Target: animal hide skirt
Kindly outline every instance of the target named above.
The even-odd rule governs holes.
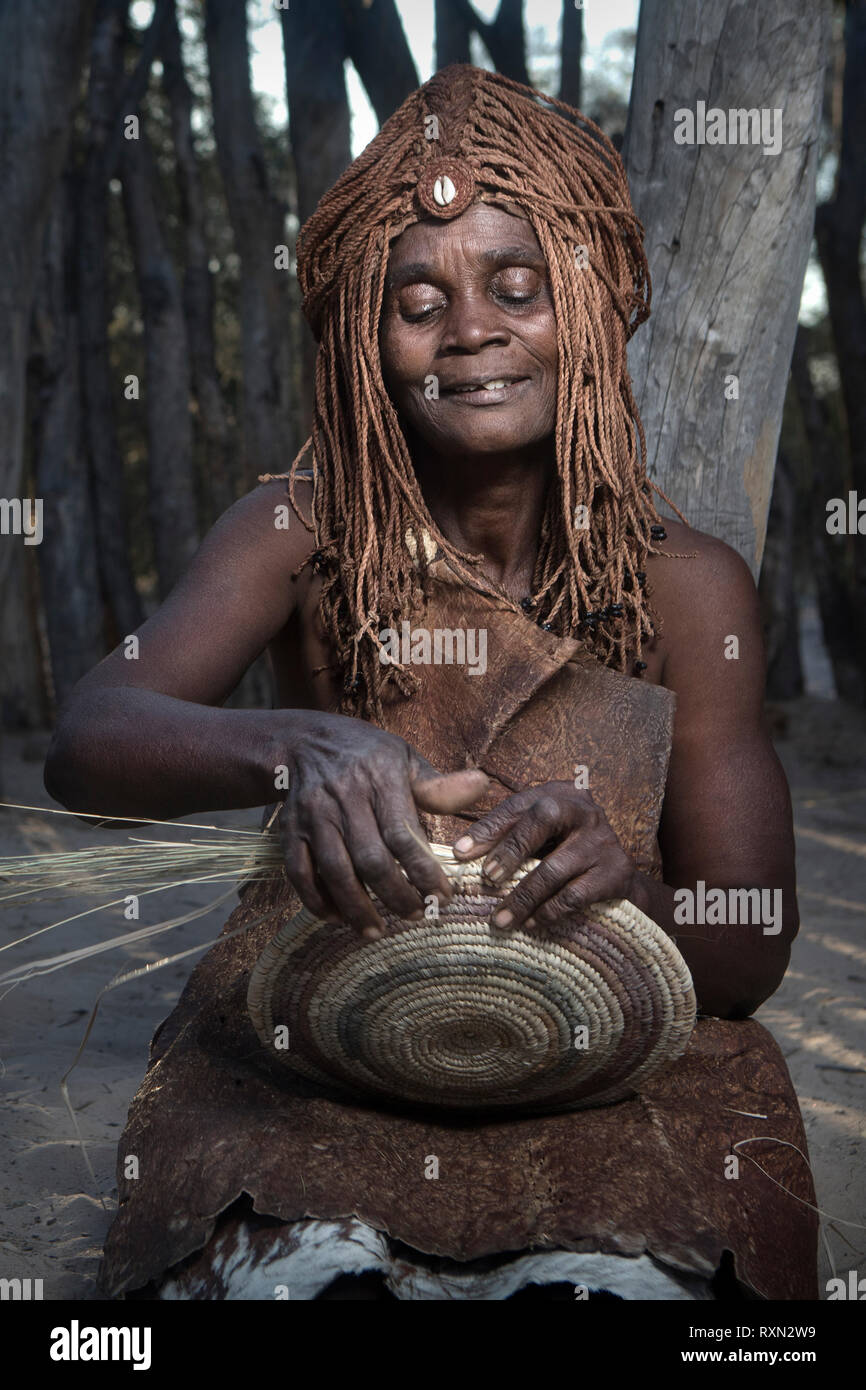
[[[566,1113],[513,1116],[425,1111],[338,1096],[278,1065],[258,1037],[246,1008],[249,976],[264,948],[299,902],[285,879],[247,884],[221,938],[195,969],[176,1008],[154,1036],[148,1072],[132,1104],[118,1155],[119,1208],[107,1238],[100,1280],[107,1296],[222,1298],[326,1297],[339,1276],[375,1277],[388,1295],[403,1298],[507,1298],[538,1283],[643,1298],[710,1298],[724,1286],[742,1298],[817,1299],[817,1217],[801,1116],[784,1060],[773,1038],[758,1022],[699,1017],[684,1054],[625,1100]],[[488,667],[484,677],[445,663],[419,668],[420,690],[410,699],[393,699],[383,722],[443,771],[475,765],[489,774],[490,791],[478,814],[521,787],[574,777],[576,765],[589,768],[589,785],[627,851],[645,872],[661,875],[657,832],[670,750],[674,696],[603,667],[575,640],[555,638],[489,595],[466,588],[437,559],[429,570],[428,624],[450,629],[486,628]],[[471,818],[425,817],[429,839],[448,844]],[[138,1178],[123,1176],[130,1153],[138,1158]]]

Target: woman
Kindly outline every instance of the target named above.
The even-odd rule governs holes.
[[[158,818],[268,803],[289,774],[279,816],[287,878],[277,889],[253,885],[154,1041],[152,1059],[120,1147],[120,1210],[107,1242],[103,1284],[114,1295],[143,1288],[176,1297],[350,1296],[337,1276],[358,1274],[405,1297],[507,1297],[533,1284],[581,1286],[629,1297],[815,1297],[815,1224],[800,1114],[779,1049],[748,1015],[779,986],[797,927],[790,802],[784,776],[762,725],[763,660],[756,592],[745,564],[724,544],[657,515],[626,364],[626,341],[650,308],[646,262],[620,159],[602,133],[576,113],[496,74],[454,66],[414,93],[324,198],[299,239],[298,270],[306,314],[320,342],[310,456],[292,466],[288,528],[284,481],[268,480],[219,521],[176,590],[142,629],[137,663],[115,652],[78,686],[62,716],[46,771],[48,790],[75,810]],[[386,928],[373,899],[410,918],[452,889],[424,848],[426,833],[502,882],[528,857],[542,860],[502,901],[499,926],[542,931],[571,909],[613,898],[627,898],[676,938],[692,974],[702,1016],[685,1056],[639,1096],[611,1107],[533,1119],[455,1122],[338,1100],[273,1070],[244,1009],[249,972],[282,917],[300,904],[375,941]],[[677,891],[701,886],[782,891],[777,925],[676,925]],[[391,637],[405,623],[486,633],[487,669],[413,663]],[[224,710],[221,703],[265,646],[273,658],[280,698],[272,711]],[[128,1154],[139,1157],[137,1180],[124,1176]]]

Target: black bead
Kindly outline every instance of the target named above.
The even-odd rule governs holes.
[[[546,622],[541,625],[542,630],[547,631],[552,631],[552,623]]]
[[[640,587],[643,588],[645,584],[647,578],[646,573],[642,571],[637,571],[636,576],[637,580]]]
[[[636,661],[634,664],[634,670],[636,674],[640,674],[647,669],[647,663],[643,661]]]
[[[623,616],[623,605],[620,603],[615,603],[608,606],[606,613],[609,618],[619,618]]]
[[[651,535],[654,540],[662,541],[668,537],[664,527],[656,524],[651,526]]]
[[[531,596],[527,596],[520,600],[520,605],[525,613],[529,613],[533,611],[537,605],[535,600]]]
[[[347,694],[355,694],[359,689],[362,681],[358,675],[353,679],[347,676],[344,682],[344,692]]]

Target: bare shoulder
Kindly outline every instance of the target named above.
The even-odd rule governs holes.
[[[219,519],[206,539],[205,544],[233,548],[238,545],[247,549],[251,560],[257,557],[275,562],[278,567],[295,569],[309,556],[314,546],[313,535],[309,528],[312,518],[312,481],[306,477],[299,477],[295,489],[295,505],[290,498],[287,479],[273,478],[261,483],[242,497]]]
[[[749,566],[732,547],[710,535],[665,518],[667,537],[660,547],[664,553],[647,557],[647,577],[650,600],[661,621],[661,634],[655,646],[663,664],[662,684],[678,683],[699,661],[712,671],[731,671],[730,660],[744,662],[735,669],[763,674],[763,645],[758,594]]]

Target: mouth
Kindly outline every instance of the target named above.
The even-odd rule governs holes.
[[[457,402],[470,405],[494,405],[510,402],[526,385],[530,378],[510,376],[483,378],[478,378],[449,387],[440,387],[440,397],[445,396]]]

